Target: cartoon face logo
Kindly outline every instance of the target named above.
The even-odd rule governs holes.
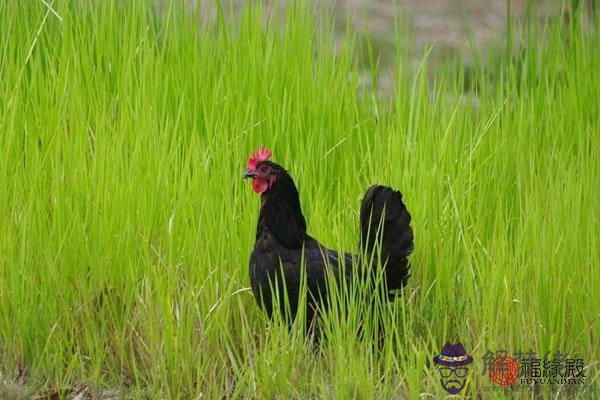
[[[465,386],[469,370],[466,366],[473,362],[473,358],[467,354],[462,343],[459,342],[453,345],[447,342],[443,347],[439,355],[435,356],[433,360],[436,365],[437,363],[440,376],[440,381],[442,386],[449,394],[454,395],[459,393]]]

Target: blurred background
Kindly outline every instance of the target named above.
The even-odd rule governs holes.
[[[568,21],[568,11],[564,1],[559,0],[364,0],[318,0],[313,2],[315,14],[333,18],[336,23],[335,36],[340,39],[349,32],[354,36],[359,47],[360,61],[365,70],[361,77],[361,86],[370,87],[372,74],[367,71],[374,62],[378,70],[378,88],[381,95],[390,95],[392,83],[390,73],[394,69],[399,49],[401,56],[408,57],[407,66],[415,70],[427,54],[430,77],[439,67],[460,64],[467,76],[477,62],[490,62],[506,46],[509,21],[514,29],[521,29],[519,22],[532,20],[526,17],[530,14],[541,24],[549,17],[564,16]],[[214,23],[218,20],[217,16],[221,11],[225,19],[236,18],[244,4],[249,4],[248,0],[235,0],[220,2],[213,0],[187,0],[186,4],[191,10],[200,5],[201,18]],[[282,15],[272,11],[290,6],[295,2],[286,0],[254,1],[264,6],[265,21],[277,19],[274,15]],[[587,14],[596,13],[598,0],[573,0],[572,4],[585,3]],[[167,0],[157,0],[159,5],[164,7],[171,3]]]

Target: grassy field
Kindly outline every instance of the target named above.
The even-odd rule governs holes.
[[[600,78],[600,33],[575,9],[569,18],[511,26],[502,54],[478,54],[480,66],[471,72],[452,64],[429,70],[425,56],[415,74],[400,52],[391,99],[383,100],[359,86],[358,55],[370,52],[350,35],[335,44],[329,17],[314,18],[306,6],[292,5],[268,21],[258,4],[244,9],[235,23],[220,16],[213,23],[199,24],[199,10],[165,6],[159,10],[142,1],[47,1],[0,1],[0,373],[0,397],[52,394],[68,398],[82,388],[95,397],[119,390],[121,398],[440,398],[445,396],[432,360],[446,341],[462,341],[475,360],[464,395],[473,398],[504,398],[506,394],[486,392],[491,379],[482,373],[486,350],[561,351],[585,359],[585,398],[600,397]],[[248,266],[260,201],[240,176],[250,153],[262,144],[273,149],[274,160],[287,167],[298,185],[310,233],[332,248],[357,251],[359,202],[368,185],[377,182],[400,188],[413,217],[415,241],[410,282],[402,298],[389,305],[382,348],[357,338],[348,321],[328,319],[330,338],[314,349],[297,326],[289,332],[281,323],[269,323],[257,307],[249,289]],[[558,398],[577,395],[574,387],[564,388]],[[398,29],[399,48],[411,38]]]

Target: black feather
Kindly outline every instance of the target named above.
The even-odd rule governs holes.
[[[308,292],[307,301],[307,323],[311,323],[318,309],[327,303],[329,272],[339,281],[344,280],[351,283],[353,278],[352,269],[362,257],[335,251],[323,246],[306,232],[306,223],[301,209],[298,192],[292,179],[284,168],[270,161],[266,161],[276,176],[275,182],[261,197],[261,209],[257,227],[256,240],[250,261],[250,276],[253,292],[259,305],[271,317],[275,308],[274,300],[281,311],[288,310],[292,320],[297,314],[300,292],[301,268],[304,268]],[[377,265],[385,265],[385,274],[388,290],[400,289],[408,278],[408,256],[412,250],[413,236],[410,226],[411,217],[404,204],[400,193],[384,186],[373,186],[367,192],[361,205],[361,250],[369,256],[375,254],[377,237],[368,233],[377,231],[383,221],[380,238],[382,259],[377,259]]]
[[[377,265],[384,265],[387,290],[392,291],[402,288],[407,282],[409,275],[409,263],[407,258],[413,250],[413,232],[410,226],[411,216],[402,200],[402,194],[398,191],[379,185],[373,185],[366,193],[362,201],[360,214],[361,232],[360,249],[367,255],[377,261]],[[378,242],[380,248],[375,248]]]

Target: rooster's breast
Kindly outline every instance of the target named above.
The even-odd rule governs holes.
[[[297,310],[300,276],[299,262],[301,258],[300,250],[293,250],[287,249],[280,245],[272,234],[267,230],[263,230],[258,236],[250,260],[250,277],[252,289],[258,305],[271,317],[273,310],[273,302],[274,296],[279,296],[275,299],[282,309],[289,306],[293,316]]]

